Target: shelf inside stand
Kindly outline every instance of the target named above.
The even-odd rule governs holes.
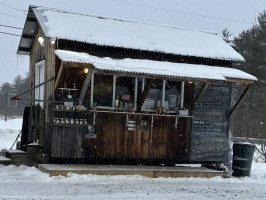
[[[67,124],[66,123],[64,124],[58,123],[54,123],[54,126],[58,126],[67,127],[77,127],[88,126],[88,124],[69,124],[71,123]]]

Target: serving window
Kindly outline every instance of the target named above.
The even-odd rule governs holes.
[[[138,95],[141,95],[150,80],[144,78],[130,77],[111,75],[104,75],[95,73],[93,76],[91,85],[92,85],[91,101],[91,107],[93,108],[113,110],[128,112],[132,111],[136,111]],[[145,100],[142,106],[141,111],[146,112],[156,112],[157,108],[161,108],[165,111],[168,110],[172,113],[176,113],[182,106],[184,96],[182,96],[182,90],[184,90],[184,87],[182,87],[183,82],[179,81],[170,81],[155,79],[152,84]]]

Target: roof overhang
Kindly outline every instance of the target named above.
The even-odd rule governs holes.
[[[61,61],[63,61],[65,65],[72,67],[84,67],[93,68],[96,72],[108,74],[112,74],[128,76],[133,76],[153,78],[169,80],[199,81],[204,82],[220,82],[218,81],[237,82],[251,84],[258,79],[256,77],[237,69],[214,66],[201,65],[195,64],[177,63],[158,61],[149,60],[131,59],[128,58],[124,59],[101,58],[87,54],[87,53],[78,52],[62,50],[55,50],[55,53]]]
[[[30,51],[34,38],[35,37],[38,25],[38,22],[34,13],[32,9],[34,7],[30,6],[24,26],[19,44],[17,52],[17,54],[24,55],[29,55]]]

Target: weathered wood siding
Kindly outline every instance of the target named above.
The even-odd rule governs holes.
[[[54,52],[56,44],[51,44],[50,40],[44,37],[44,35],[41,29],[39,28],[38,28],[33,44],[31,48],[30,57],[30,68],[29,72],[30,78],[30,83],[31,87],[34,87],[35,83],[34,84],[35,72],[35,64],[43,60],[45,60],[45,80],[55,77],[55,56]],[[49,100],[53,100],[54,96],[54,82],[56,81],[51,81],[44,85],[44,99],[45,101]],[[46,112],[46,121],[47,123],[49,119],[48,114],[48,106],[47,102],[44,102],[44,104]],[[42,37],[45,39],[44,46],[41,46],[38,41],[38,37]],[[34,89],[31,93],[31,99],[34,99]],[[32,100],[31,103],[33,103]]]
[[[87,127],[83,126],[63,126],[57,125],[53,127],[53,133],[51,137],[52,141],[51,150],[51,157],[56,158],[84,158],[86,157],[85,152],[83,148],[84,144],[83,144],[86,131]]]
[[[29,67],[30,85],[31,88],[35,86],[35,67],[36,63],[41,62],[39,61],[45,60],[45,68],[44,73],[45,81],[55,76],[55,58],[54,51],[56,44],[51,44],[50,40],[44,37],[44,35],[40,27],[38,27],[30,52],[30,65]],[[51,105],[46,100],[54,100],[54,82],[56,81],[52,81],[44,85],[44,103],[45,117],[42,123],[33,119],[29,122],[30,129],[29,135],[33,134],[32,132],[37,126],[37,130],[44,130],[34,134],[39,134],[39,138],[43,138],[43,142],[41,144],[43,147],[45,153],[50,152],[51,146],[51,131],[47,125],[53,118],[53,113],[49,113],[49,108]],[[29,95],[30,99],[29,104],[32,105],[34,104],[35,92],[36,91],[32,90]],[[41,46],[37,39],[42,36],[45,40],[44,46]]]
[[[52,44],[50,40],[48,39],[46,39],[45,42],[45,51],[46,67],[46,72],[45,76],[46,80],[50,79],[54,77],[55,77],[55,56],[54,51],[56,47],[56,43]],[[54,88],[55,80],[51,81],[46,84],[45,85],[45,99],[48,100],[53,100],[54,98]]]
[[[136,120],[137,123],[136,130],[128,130],[126,123],[126,114],[101,113],[97,113],[96,119],[97,133],[97,138],[93,139],[85,139],[87,140],[85,148],[88,148],[88,157],[96,159],[149,159],[174,160],[174,161],[181,160],[189,160],[190,138],[190,132],[191,118],[177,118],[177,125],[175,128],[176,121],[176,117],[169,117],[153,116],[154,120],[152,124],[152,116],[148,115],[129,115],[129,120]],[[140,120],[147,120],[148,124],[148,130],[140,130]]]
[[[166,53],[156,52],[144,50],[134,49],[130,49],[118,47],[110,46],[103,46],[99,45],[80,42],[60,39],[58,42],[58,49],[74,51],[81,52],[87,52],[88,54],[100,57],[108,57],[120,59],[126,58],[139,59],[144,59],[160,61],[164,61],[181,63],[200,64],[216,66],[232,67],[232,61],[228,60],[222,60],[205,58],[189,56],[184,56]]]
[[[30,80],[30,86],[31,88],[34,87],[35,83],[35,64],[45,59],[45,51],[44,47],[40,46],[39,41],[38,43],[38,38],[40,37],[44,37],[42,32],[40,28],[39,27],[37,31],[32,45],[30,53],[30,68],[29,72]],[[35,98],[34,93],[34,89],[30,94],[30,96],[32,100]],[[34,102],[32,101],[30,101],[30,104],[34,104]]]

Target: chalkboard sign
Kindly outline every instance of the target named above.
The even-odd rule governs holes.
[[[229,123],[227,119],[227,116],[230,110],[231,102],[231,83],[225,83],[223,84],[213,84],[208,86],[200,100],[196,103],[193,113],[192,127],[191,144],[191,150],[190,157],[191,161],[223,161],[226,159],[228,148],[228,141]],[[201,86],[196,86],[194,93],[196,96],[199,91]]]

